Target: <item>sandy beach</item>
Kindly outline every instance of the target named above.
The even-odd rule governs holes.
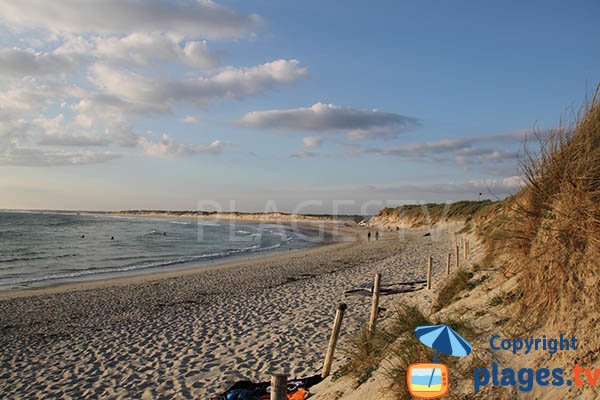
[[[383,285],[424,279],[428,255],[434,256],[434,276],[445,270],[445,258],[453,247],[453,235],[444,229],[426,237],[422,229],[406,230],[401,238],[397,232],[386,232],[380,241],[366,242],[366,229],[355,228],[344,232],[355,236],[354,241],[329,244],[314,248],[247,260],[237,260],[208,268],[48,288],[36,291],[4,293],[0,305],[0,398],[191,398],[208,399],[239,379],[267,380],[271,372],[283,370],[295,378],[319,373],[337,302],[344,301],[348,306],[339,346],[368,319],[370,296],[358,294],[344,295],[344,291],[371,283],[374,273],[381,272]],[[409,294],[382,295],[381,306],[385,309]],[[344,355],[339,350],[336,355],[338,362]]]

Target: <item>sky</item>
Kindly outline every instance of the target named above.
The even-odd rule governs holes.
[[[0,4],[0,208],[99,210],[150,209],[371,213],[384,206],[420,202],[447,202],[461,199],[500,198],[519,190],[520,182],[516,165],[526,137],[549,130],[579,107],[600,80],[600,36],[597,32],[600,4],[596,1],[451,1],[326,2],[320,1],[92,0],[3,0]]]

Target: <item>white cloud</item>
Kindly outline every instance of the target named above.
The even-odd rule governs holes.
[[[79,63],[76,57],[69,56],[44,52],[37,52],[31,49],[8,48],[0,49],[0,79],[6,79],[7,76],[14,77],[49,75],[61,75],[74,73],[77,69]]]
[[[81,35],[68,34],[63,36],[62,41],[58,47],[54,51],[55,54],[60,55],[72,56],[73,55],[82,56],[91,55],[94,49],[94,45],[86,38]]]
[[[207,145],[194,145],[178,143],[174,139],[164,133],[158,141],[152,141],[140,136],[139,142],[145,153],[154,156],[168,157],[189,156],[199,154],[219,154],[227,148],[231,146],[231,143],[218,140],[215,140]]]
[[[32,122],[41,132],[37,144],[59,146],[101,146],[108,145],[111,141],[107,136],[91,134],[89,132],[81,133],[74,131],[75,126],[71,124],[64,125],[64,118],[63,114],[59,114],[56,118],[47,118],[42,116],[35,118]]]
[[[321,146],[322,141],[321,137],[315,136],[311,136],[303,138],[303,144],[305,148],[316,148]]]
[[[322,142],[322,138],[317,136],[309,136],[303,138],[303,148],[291,154],[291,157],[301,159],[311,158],[319,156],[319,154],[311,150],[320,147]]]
[[[101,163],[121,157],[120,154],[109,152],[93,152],[88,150],[73,152],[47,150],[36,148],[11,146],[11,147],[0,152],[0,165],[27,166],[39,167],[48,166],[68,166]]]
[[[100,135],[86,134],[88,133],[81,134],[61,133],[52,134],[46,133],[41,135],[37,142],[37,143],[42,145],[63,146],[104,146],[110,144],[111,142],[108,138]]]
[[[201,108],[216,98],[234,98],[239,99],[259,94],[278,85],[292,83],[307,75],[307,69],[299,67],[298,60],[277,60],[252,67],[238,68],[228,67],[215,74],[207,77],[203,76],[181,80],[154,79],[125,70],[99,63],[91,66],[91,79],[97,87],[103,91],[105,95],[115,96],[117,101],[121,101],[128,109],[151,113],[163,113],[170,112],[174,106],[180,103],[189,103]]]
[[[60,104],[73,94],[76,89],[67,83],[43,80],[33,77],[28,77],[20,79],[16,79],[0,91],[0,110],[7,110],[13,116],[31,115],[43,111],[46,107],[51,105]]]
[[[219,67],[220,52],[210,49],[205,39],[231,39],[252,36],[262,23],[261,17],[243,13],[208,0],[63,0],[54,2],[42,0],[0,0],[0,23],[12,36],[9,41],[34,48],[0,48],[0,163],[16,165],[74,165],[107,161],[120,156],[109,151],[71,150],[75,146],[83,148],[116,146],[127,147],[149,155],[173,157],[200,154],[219,154],[233,144],[215,139],[207,145],[185,144],[166,134],[156,141],[140,133],[136,124],[143,118],[176,114],[178,106],[189,105],[202,108],[216,99],[244,99],[297,81],[308,74],[297,60],[278,60],[248,67]],[[185,123],[197,123],[198,116],[188,115],[181,120]]]
[[[88,52],[92,51],[95,56],[104,60],[110,60],[128,64],[132,63],[142,66],[149,66],[155,61],[162,61],[176,64],[180,63],[194,67],[208,69],[217,67],[219,60],[219,56],[209,50],[206,41],[187,41],[181,46],[177,38],[172,35],[165,35],[157,32],[149,33],[137,32],[124,37],[98,37],[94,39],[95,49],[81,49]]]
[[[197,117],[190,115],[186,115],[182,120],[183,123],[190,124],[196,124],[198,121]]]
[[[308,108],[280,109],[250,112],[244,115],[237,123],[241,126],[264,129],[286,131],[341,132],[352,138],[387,137],[394,137],[417,126],[419,122],[416,118],[404,116],[399,114],[370,110],[346,108],[331,104],[317,103]]]
[[[33,127],[30,123],[20,120],[15,120],[3,119],[0,123],[0,165],[27,166],[32,166],[36,167],[45,166],[60,166],[90,164],[101,163],[120,157],[122,155],[106,151],[104,152],[95,152],[87,150],[79,151],[50,150],[43,148],[27,146],[28,132]]]
[[[53,32],[96,33],[125,33],[146,31],[147,32],[174,32],[187,37],[218,38],[236,38],[252,34],[262,23],[262,18],[255,14],[247,15],[208,0],[180,0],[176,1],[162,0],[64,0],[58,1],[36,0],[3,0],[0,4],[0,21],[16,29],[25,29],[42,28]]]

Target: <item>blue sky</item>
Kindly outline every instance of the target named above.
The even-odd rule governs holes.
[[[203,200],[215,200],[225,209],[257,211],[274,206],[283,211],[331,212],[334,199],[355,202],[341,208],[346,212],[374,211],[381,206],[398,202],[437,201],[503,196],[519,189],[515,160],[523,139],[533,128],[542,130],[556,126],[569,107],[578,107],[598,82],[600,37],[595,29],[600,7],[596,1],[554,2],[380,2],[375,4],[363,2],[179,1],[57,1],[3,1],[0,13],[0,208],[116,209],[143,208],[196,209]]]

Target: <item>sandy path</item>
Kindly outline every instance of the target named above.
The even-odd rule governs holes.
[[[441,273],[451,247],[450,236],[445,234],[423,237],[423,231],[408,231],[402,240],[390,233],[378,242],[343,243],[263,260],[251,260],[228,269],[128,285],[0,301],[0,398],[54,397],[69,398],[208,398],[238,379],[266,380],[271,371],[284,369],[294,376],[304,376],[319,372],[336,304],[342,300],[348,304],[347,318],[342,333],[342,343],[367,317],[371,298],[359,295],[344,296],[343,291],[370,282],[375,272],[383,272],[383,283],[424,279],[426,258],[431,254],[435,259],[435,273]],[[391,301],[401,299],[402,294],[382,297],[382,307],[389,307]]]

